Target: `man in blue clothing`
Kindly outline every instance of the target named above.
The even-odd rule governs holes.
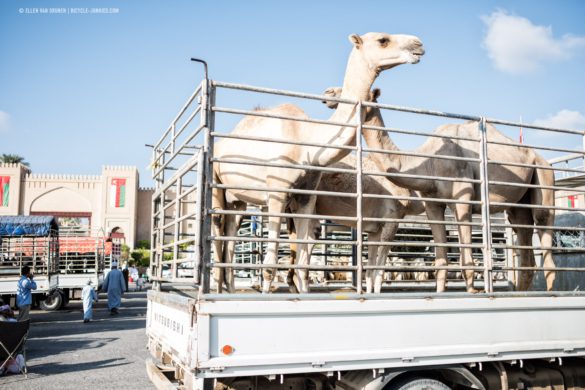
[[[19,314],[17,320],[22,321],[29,319],[29,315],[30,309],[32,302],[32,295],[31,291],[37,289],[37,286],[33,279],[33,275],[30,270],[29,266],[23,266],[21,272],[21,277],[17,283],[17,289],[16,302],[19,309]]]
[[[118,314],[118,309],[121,304],[121,298],[125,289],[124,277],[123,277],[122,273],[118,268],[116,262],[112,262],[112,266],[111,270],[106,277],[102,286],[102,290],[107,292],[108,302],[108,306],[111,315]]]

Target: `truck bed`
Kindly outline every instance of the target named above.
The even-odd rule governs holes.
[[[151,341],[150,350],[170,353],[185,368],[196,371],[199,378],[338,371],[542,358],[585,356],[585,293],[500,293],[471,295],[454,293],[420,293],[365,295],[334,293],[303,296],[284,294],[260,295],[256,294],[202,295],[197,302],[194,298],[195,291],[176,290],[169,292],[149,291],[147,328]]]

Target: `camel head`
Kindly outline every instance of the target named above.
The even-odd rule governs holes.
[[[365,122],[371,122],[374,117],[380,116],[380,112],[378,108],[372,107],[366,107]],[[342,88],[340,87],[331,87],[324,90],[324,95],[328,97],[338,98],[341,96]],[[381,90],[379,88],[375,88],[370,91],[367,101],[375,103],[379,101],[377,100],[381,94]],[[324,100],[323,102],[328,108],[332,109],[336,109],[338,105],[337,101]]]
[[[410,35],[404,35],[370,32],[363,35],[352,34],[348,37],[354,47],[351,56],[359,58],[360,61],[366,64],[368,68],[378,74],[382,71],[404,64],[414,64],[418,63],[425,52],[422,43],[418,37]]]

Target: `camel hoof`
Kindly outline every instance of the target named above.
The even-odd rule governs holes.
[[[271,281],[263,281],[262,286],[262,292],[263,294],[267,294],[270,293],[271,283]]]
[[[473,287],[468,287],[467,290],[468,293],[475,294],[483,292],[483,290],[478,290]]]

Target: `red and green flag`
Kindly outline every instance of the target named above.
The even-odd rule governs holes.
[[[118,178],[113,178],[111,182],[110,191],[110,206],[113,207],[120,208],[125,206],[126,181],[126,179]]]
[[[573,208],[577,208],[578,206],[578,200],[577,195],[569,195],[568,198],[568,207]]]
[[[9,203],[9,196],[10,180],[10,176],[0,176],[0,206],[4,207],[8,207]]]

